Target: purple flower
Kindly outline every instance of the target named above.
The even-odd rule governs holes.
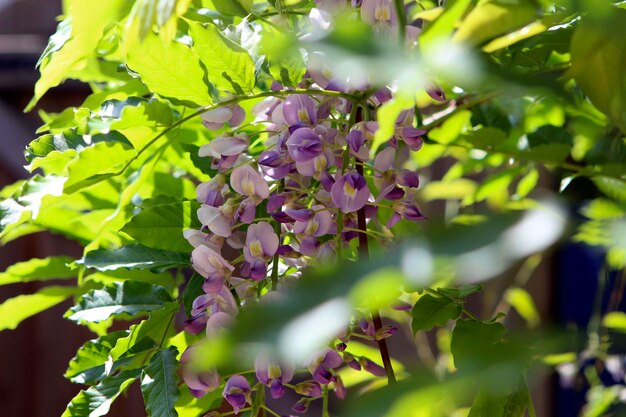
[[[346,364],[352,368],[358,371],[362,370],[361,369],[361,366],[359,362],[354,358],[354,356],[347,352],[343,352],[343,359]]]
[[[282,111],[285,120],[290,126],[303,125],[301,124],[312,126],[316,124],[317,120],[317,115],[315,105],[315,103],[311,97],[301,94],[295,94],[286,98],[283,104]]]
[[[331,190],[331,197],[335,204],[345,213],[355,212],[364,206],[367,202],[370,195],[370,192],[365,180],[359,173],[349,173],[336,179],[336,181]]]
[[[395,7],[392,0],[363,0],[361,6],[361,18],[366,23],[377,26],[381,26],[394,27],[397,19]]]
[[[229,126],[234,127],[242,123],[245,118],[245,111],[237,103],[213,109],[201,114],[202,123],[208,130],[220,130],[227,122]]]
[[[251,390],[247,379],[240,375],[232,375],[227,382],[223,391],[222,395],[233,408],[235,414],[238,414],[240,410],[245,407],[247,403],[251,403]]]
[[[406,187],[413,188],[418,188],[419,184],[419,177],[417,172],[408,170],[402,170],[398,176],[397,181],[398,179],[398,184]]]
[[[306,398],[301,398],[300,400],[296,402],[292,409],[294,412],[302,414],[307,412],[309,407],[310,401],[310,399]]]
[[[218,207],[224,203],[223,192],[227,191],[224,177],[218,174],[209,181],[200,184],[196,189],[197,201],[211,206]]]
[[[195,348],[190,346],[185,351],[181,356],[180,363],[182,366],[182,379],[189,388],[190,392],[194,397],[199,398],[216,389],[220,386],[220,377],[218,372],[214,370],[199,372],[195,372],[187,367],[185,366],[190,360]]]
[[[286,199],[286,195],[284,194],[272,194],[269,198],[267,202],[267,211],[271,213],[274,212],[279,211],[285,203]]]
[[[192,262],[195,270],[207,280],[208,288],[214,289],[218,292],[221,287],[224,278],[232,273],[234,267],[219,254],[207,246],[199,246],[192,251]],[[217,286],[217,289],[212,285],[214,282]]]
[[[204,145],[199,149],[198,153],[200,157],[210,156],[214,158],[220,158],[228,156],[237,156],[247,149],[249,142],[248,136],[244,133],[241,133],[234,136],[229,136],[219,137],[214,139],[206,145]]]
[[[375,334],[375,339],[377,340],[381,340],[389,337],[396,333],[398,329],[394,326],[383,326],[383,327],[377,330]]]
[[[289,383],[293,377],[293,368],[286,366],[282,366],[274,362],[270,361],[268,357],[264,354],[259,354],[255,362],[255,370],[258,380],[263,384],[270,387],[270,391],[272,398],[276,399],[282,397],[284,393],[284,388],[283,383]]]
[[[432,85],[426,89],[427,94],[432,98],[438,101],[442,102],[446,100],[446,96],[444,91],[440,86],[434,85]]]
[[[220,311],[215,313],[210,316],[206,323],[206,334],[209,338],[214,336],[219,333],[220,329],[231,328],[235,324],[235,320],[233,316],[225,312]]]
[[[364,357],[361,357],[359,361],[363,369],[367,371],[376,376],[385,376],[386,374],[385,369],[379,365],[368,359]]]
[[[235,168],[232,173],[230,179],[231,186],[238,194],[258,198],[262,200],[268,198],[269,194],[269,187],[259,172],[247,164]]]
[[[335,351],[327,347],[326,349],[317,354],[313,361],[308,364],[308,368],[314,379],[322,384],[327,384],[333,381],[334,377],[331,372],[331,370],[340,366],[343,362],[341,356]]]
[[[205,226],[213,233],[222,237],[229,237],[232,233],[231,228],[234,223],[234,213],[235,208],[227,202],[228,203],[220,207],[214,207],[209,205],[203,204],[200,209],[197,210],[197,216],[201,223]]]
[[[255,224],[250,225],[247,232],[246,243],[244,249],[244,256],[245,260],[251,263],[258,259],[267,259],[273,257],[279,245],[279,241],[278,237],[274,232],[273,228],[268,222],[260,222]]]
[[[425,130],[421,130],[410,126],[406,126],[399,129],[399,134],[400,136],[411,150],[417,151],[422,148],[423,141],[421,136],[427,133]]]
[[[295,392],[301,395],[305,395],[310,397],[317,398],[322,396],[322,389],[320,383],[316,381],[312,380],[308,380],[297,384],[294,388]]]
[[[318,134],[313,129],[307,128],[300,128],[294,131],[287,141],[287,146],[289,154],[294,161],[299,162],[305,162],[310,160],[321,154],[323,150],[322,142]]]
[[[329,233],[333,225],[332,217],[330,212],[320,205],[316,205],[311,208],[316,212],[310,219],[305,221],[303,220],[297,219],[293,229],[294,233],[301,235],[318,237]]]

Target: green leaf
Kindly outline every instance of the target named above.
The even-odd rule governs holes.
[[[375,133],[372,145],[371,153],[373,154],[381,145],[392,137],[395,131],[396,121],[402,111],[412,108],[415,104],[415,100],[412,96],[404,94],[398,94],[398,95],[381,106],[377,113],[377,119],[379,124],[379,128]]]
[[[124,4],[124,0],[114,0],[99,2],[88,2],[77,0],[73,0],[69,9],[70,15],[67,19],[67,25],[71,24],[71,37],[63,41],[67,35],[68,28],[64,26],[59,28],[62,32],[55,38],[54,45],[51,49],[46,48],[44,55],[38,64],[40,64],[41,78],[36,82],[34,95],[25,111],[31,110],[42,96],[51,88],[56,86],[66,79],[72,70],[84,65],[87,59],[96,55],[97,45],[109,24],[118,20]]]
[[[152,311],[149,318],[136,325],[130,326],[130,333],[125,337],[118,339],[115,345],[110,352],[110,356],[115,360],[143,351],[146,346],[151,347],[164,338],[171,329],[171,323],[174,316],[179,309],[178,303],[172,302],[165,303],[162,309]]]
[[[430,25],[426,29],[420,36],[420,45],[428,47],[436,47],[440,40],[451,35],[455,28],[458,21],[464,14],[472,0],[456,0],[458,1],[448,3],[444,12]]]
[[[184,291],[183,296],[183,306],[184,304],[186,314],[189,316],[192,309],[192,304],[195,299],[199,296],[203,294],[202,286],[205,280],[200,274],[194,273],[194,274],[189,281]]]
[[[529,0],[488,0],[479,3],[467,16],[462,23],[459,29],[455,34],[453,38],[455,41],[464,42],[474,45],[480,44],[499,35],[505,34],[521,27],[529,23],[535,19],[535,6]]]
[[[425,294],[417,300],[412,310],[412,328],[414,333],[421,331],[428,331],[437,326],[444,326],[449,320],[453,320],[459,317],[462,311],[462,306],[450,299],[445,297],[435,297],[429,294]]]
[[[70,360],[68,368],[64,376],[69,379],[74,383],[87,384],[91,385],[95,384],[106,376],[105,365],[109,357],[109,353],[114,346],[117,340],[127,335],[128,331],[119,331],[89,341],[79,348],[74,358]]]
[[[524,289],[516,287],[511,287],[504,293],[504,298],[508,304],[512,306],[528,324],[530,328],[536,327],[540,321],[539,314],[535,304],[530,294]]]
[[[67,42],[71,35],[72,30],[71,19],[67,17],[58,24],[56,32],[50,36],[49,41],[45,49],[40,57],[37,62],[35,67],[38,68],[44,60],[50,56],[53,53],[57,51]]]
[[[124,143],[116,142],[112,143],[108,142],[99,142],[79,153],[77,157],[67,165],[68,178],[64,185],[64,192],[70,194],[84,188],[97,183],[106,178],[114,176],[124,167],[125,163],[137,154],[135,150],[130,146]]]
[[[460,299],[464,299],[471,295],[482,291],[483,287],[481,284],[465,284],[465,285],[449,288],[451,287],[438,288],[436,291],[446,296]]]
[[[195,108],[201,106],[211,104],[212,100],[209,91],[209,87],[204,81],[205,74],[200,64],[200,59],[188,46],[176,41],[167,42],[157,35],[149,34],[142,42],[133,44],[128,53],[128,67],[140,75],[142,81],[154,92],[162,96]]]
[[[146,270],[130,270],[122,267],[121,269],[90,274],[85,277],[85,283],[90,281],[104,285],[110,285],[118,281],[138,281],[162,286],[168,289],[171,289],[177,285],[177,279],[169,272],[156,273]]]
[[[597,176],[592,178],[593,183],[598,187],[598,189],[608,196],[622,203],[626,204],[626,182],[620,179],[602,176]]]
[[[196,214],[199,207],[198,203],[194,201],[189,201],[180,203],[160,205],[144,209],[130,220],[120,231],[127,234],[140,243],[149,247],[184,252],[188,252],[192,249],[190,245],[183,236],[183,230],[191,228],[198,229],[201,227]]]
[[[73,271],[67,264],[72,263],[74,259],[62,256],[50,257],[42,259],[32,259],[28,261],[16,263],[11,266],[4,272],[0,274],[0,285],[13,284],[11,283],[39,281],[55,279],[72,278],[77,276],[77,271]]]
[[[471,127],[471,121],[472,113],[468,110],[462,110],[455,114],[444,122],[442,125],[433,129],[429,132],[428,137],[440,144],[450,144],[458,138],[460,134]],[[480,140],[489,142],[487,136],[493,140],[501,140],[502,136],[493,130],[490,130],[483,132],[484,134]],[[484,130],[484,128],[474,133],[481,137],[481,133],[476,133]]]
[[[62,417],[99,417],[107,414],[113,401],[139,376],[139,370],[124,371],[119,374],[105,379],[97,385],[82,391],[70,401]]]
[[[45,288],[34,294],[26,295],[21,295],[7,300],[0,304],[0,331],[8,329],[14,329],[24,320],[32,316],[50,308],[62,302],[71,296],[77,294],[80,290],[73,287],[63,287],[56,286]]]
[[[539,179],[539,171],[533,167],[518,183],[516,190],[516,196],[519,198],[524,198],[533,190],[534,190],[537,183]]]
[[[189,21],[190,33],[193,39],[192,49],[196,52],[207,69],[209,80],[217,89],[237,94],[251,93],[255,85],[255,64],[247,51],[220,33],[214,25],[210,24],[206,27],[198,23]]]
[[[159,271],[179,267],[187,267],[190,263],[190,255],[187,253],[182,253],[150,248],[137,244],[109,250],[105,249],[99,249],[88,252],[82,260],[78,262],[89,268],[93,268],[103,271],[112,270],[120,268],[139,269],[153,269]]]
[[[220,390],[216,390],[206,394],[201,398],[197,398],[193,397],[188,389],[183,389],[179,398],[175,406],[176,411],[180,417],[196,417],[204,414],[208,410],[217,409],[223,400],[222,394]]]
[[[101,290],[93,290],[81,297],[76,305],[66,313],[66,317],[73,321],[99,322],[107,319],[113,315],[123,315],[123,317],[133,317],[139,314],[161,309],[165,303],[172,300],[170,294],[162,287],[134,281],[127,281],[109,286]]]
[[[626,133],[626,79],[623,75],[626,71],[626,51],[623,45],[623,41],[626,36],[626,10],[614,9],[610,19],[602,23],[595,22],[590,19],[583,19],[574,34],[571,44],[571,55],[572,67],[569,73],[576,81],[595,106],[607,115],[613,123]]]
[[[53,135],[49,134],[41,136],[30,143],[25,151],[25,156],[28,163],[27,169],[31,172],[42,166],[46,172],[50,173],[60,174],[67,163],[73,159],[78,153],[96,143],[104,142],[117,143],[121,143],[132,147],[132,145],[125,136],[115,131],[104,134],[97,134],[87,137],[78,133],[75,128]],[[49,168],[50,163],[58,161],[63,161],[56,164],[51,171]]]
[[[625,333],[626,333],[626,313],[622,312],[610,312],[603,317],[602,322],[603,325],[608,328]]]
[[[505,328],[502,324],[495,322],[484,322],[472,320],[458,320],[452,334],[451,349],[456,367],[460,369],[464,369],[471,368],[475,369],[480,367],[481,362],[490,357],[494,350],[494,345],[500,341],[505,332]]]
[[[501,387],[500,385],[495,393],[485,389],[480,390],[473,403],[468,417],[524,417],[531,400],[526,380],[522,377],[518,383],[512,387],[509,386],[509,381],[503,381]]]
[[[253,0],[210,0],[210,2],[217,11],[225,15],[230,16],[245,16],[249,14],[252,8]]]
[[[288,37],[285,33],[266,27],[264,33],[261,44],[262,51],[266,56],[270,74],[278,81],[285,86],[296,86],[303,78],[306,71],[306,66],[301,53],[297,47],[297,40],[293,38]]]
[[[142,377],[141,388],[147,410],[150,417],[177,417],[178,414],[175,409],[175,404],[180,394],[179,390],[177,386],[178,380],[176,373],[178,361],[176,360],[177,350],[174,346],[158,352],[153,356],[150,362],[145,369]]]

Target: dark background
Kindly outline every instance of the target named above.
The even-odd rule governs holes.
[[[81,387],[63,378],[67,364],[84,341],[94,337],[92,333],[62,318],[63,313],[71,305],[69,301],[21,323],[18,329],[0,332],[0,416],[29,417],[60,416],[68,403]],[[0,188],[30,174],[24,168],[23,149],[35,136],[35,131],[41,124],[36,109],[26,115],[23,110],[32,96],[33,88],[39,74],[34,65],[46,45],[49,36],[56,31],[56,17],[61,14],[61,0],[0,0]],[[39,233],[20,239],[0,248],[0,270],[4,271],[11,264],[32,258],[59,255],[81,256],[81,249],[76,244],[61,237],[45,233]],[[43,98],[38,107],[52,113],[80,103],[89,90],[78,83],[69,82],[52,90]],[[129,393],[133,400],[119,398],[112,408],[111,416],[145,416],[138,388],[134,386]],[[34,293],[42,286],[37,283],[0,286],[0,302],[15,296]]]

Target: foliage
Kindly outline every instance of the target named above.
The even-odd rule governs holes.
[[[512,416],[535,415],[526,379],[537,364],[575,357],[607,359],[609,343],[597,343],[599,333],[609,339],[626,328],[623,313],[612,312],[594,322],[584,354],[554,335],[534,331],[520,336],[503,325],[512,307],[532,330],[541,324],[534,301],[524,286],[544,253],[558,241],[580,241],[606,250],[606,271],[626,268],[626,51],[623,43],[626,14],[623,2],[548,0],[417,1],[391,0],[151,0],[86,2],[69,0],[59,25],[38,63],[41,74],[28,110],[50,89],[71,78],[88,83],[93,91],[83,102],[56,115],[39,110],[44,123],[24,154],[32,177],[0,190],[0,241],[3,245],[42,230],[62,235],[84,246],[83,256],[24,260],[0,274],[0,285],[59,279],[63,282],[0,304],[0,330],[15,328],[21,321],[74,296],[75,305],[65,316],[99,333],[79,349],[64,376],[87,386],[69,404],[63,416],[102,416],[131,383],[139,383],[149,416],[246,415],[277,415],[268,400],[290,389],[302,396],[292,411],[303,413],[312,401],[321,402],[323,416]],[[479,283],[516,269],[519,273],[493,314],[475,315],[465,304],[483,289]],[[591,388],[584,414],[599,416],[622,405],[618,387],[605,387],[590,365],[583,370]],[[399,330],[415,342],[421,360],[399,362],[385,342]],[[586,184],[594,195],[578,209],[582,220],[567,215],[566,204]],[[330,390],[343,399],[347,388],[352,399],[329,411]],[[126,331],[108,331],[114,320],[136,320]],[[293,366],[301,373],[292,381]]]

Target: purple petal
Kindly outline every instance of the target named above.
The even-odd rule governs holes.
[[[306,413],[309,407],[310,400],[306,398],[301,398],[292,408],[293,411],[301,414]]]
[[[285,390],[283,385],[281,381],[277,379],[272,381],[270,389],[271,396],[274,400],[275,399],[281,398],[284,394]]]
[[[322,396],[322,389],[320,383],[316,381],[312,380],[308,380],[297,384],[294,388],[295,392],[301,395],[305,395],[310,397],[317,398]]]
[[[348,213],[358,211],[367,203],[370,193],[364,178],[359,173],[349,173],[344,176],[340,176],[332,187],[331,190],[331,196],[334,202],[344,213]]]
[[[274,232],[273,226],[266,222],[258,222],[260,223],[252,224],[248,229],[246,239],[246,247],[247,251],[243,255],[247,253],[246,260],[251,262],[256,258],[269,258],[274,256],[279,245],[279,241],[278,237]]]
[[[398,177],[398,181],[399,185],[405,186],[411,188],[418,188],[419,184],[419,177],[417,172],[406,170],[402,170]]]
[[[305,162],[310,160],[322,153],[323,147],[320,137],[315,131],[309,128],[300,128],[294,131],[287,141],[287,148],[292,159],[297,162]]]
[[[243,165],[234,169],[231,175],[230,182],[232,188],[240,195],[252,196],[256,196],[262,199],[268,198],[269,194],[269,187],[259,172],[257,171],[249,165]]]
[[[194,268],[201,275],[206,278],[211,278],[224,277],[230,274],[235,268],[219,254],[207,246],[199,246],[192,251],[192,260]]]
[[[428,95],[432,98],[438,101],[442,102],[446,100],[446,96],[444,90],[439,86],[432,86],[426,90]]]
[[[295,94],[286,98],[283,104],[283,116],[288,125],[295,125],[302,123],[309,125],[315,125],[317,122],[317,117],[315,103],[311,97],[303,94]]]
[[[360,357],[360,362],[364,370],[368,371],[369,372],[376,376],[385,376],[386,374],[385,369],[379,365],[368,359],[364,357],[362,357],[361,359]]]
[[[305,222],[309,220],[313,216],[313,212],[309,209],[287,209],[283,211],[286,213],[284,214],[286,214],[295,220],[301,222]]]

